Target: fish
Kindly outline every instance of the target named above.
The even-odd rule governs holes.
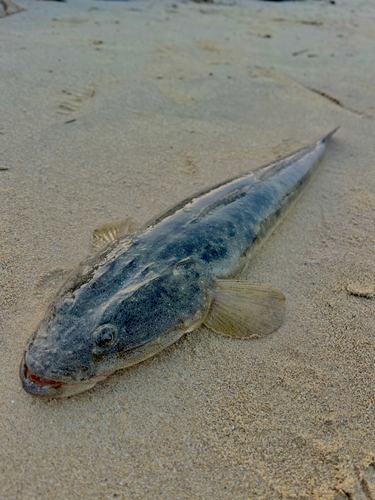
[[[29,340],[20,365],[20,377],[24,390],[35,396],[68,397],[90,389],[118,370],[126,368],[155,355],[202,325],[222,335],[241,339],[262,338],[278,329],[282,325],[285,315],[285,295],[271,284],[250,282],[238,279],[252,257],[300,196],[316,172],[329,142],[337,127],[318,141],[271,163],[202,191],[184,200],[137,229],[130,218],[105,225],[93,231],[93,253],[83,260],[68,277],[49,306],[44,317]]]

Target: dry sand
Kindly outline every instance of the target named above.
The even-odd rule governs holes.
[[[375,498],[374,348],[375,146],[375,5],[373,0],[336,0],[336,4],[315,1],[272,3],[240,0],[236,6],[144,1],[126,3],[76,0],[67,3],[18,0],[25,11],[0,20],[0,238],[0,346],[1,352],[0,499],[294,499],[367,500]],[[312,142],[338,124],[342,124],[312,185],[248,268],[245,279],[272,283],[284,292],[288,301],[287,320],[278,332],[260,341],[231,340],[201,328],[149,361],[115,375],[86,394],[65,400],[42,401],[29,396],[19,387],[18,366],[26,342],[63,277],[87,254],[93,227],[131,214],[139,223],[199,189],[272,160]]]

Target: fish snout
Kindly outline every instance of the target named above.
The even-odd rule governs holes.
[[[26,352],[22,359],[20,366],[20,377],[22,385],[25,391],[33,395],[44,396],[49,396],[58,395],[60,392],[60,387],[62,386],[62,382],[49,379],[40,376],[33,373],[29,368],[26,362]]]
[[[96,383],[104,380],[113,373],[113,371],[94,377],[89,378],[85,380],[75,380],[67,381],[53,380],[36,374],[31,371],[28,365],[28,353],[26,352],[23,357],[20,367],[20,377],[22,384],[24,390],[33,396],[44,397],[68,397],[85,391],[93,387]],[[33,366],[37,366],[34,362]]]

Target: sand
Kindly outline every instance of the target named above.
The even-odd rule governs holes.
[[[182,3],[143,0],[128,3],[77,0],[65,3],[17,0],[25,11],[0,20],[0,351],[0,499],[23,499],[282,499],[375,500],[374,363],[375,133],[375,3],[371,0],[336,0],[335,4],[320,1],[279,3],[241,0],[234,5]],[[249,266],[243,279],[272,283],[287,296],[287,319],[281,329],[263,340],[233,340],[200,328],[151,360],[117,374],[87,393],[69,399],[43,401],[22,391],[17,370],[27,340],[63,278],[88,252],[92,230],[101,224],[130,215],[140,223],[200,189],[277,158],[314,141],[337,125],[341,126],[312,185]]]

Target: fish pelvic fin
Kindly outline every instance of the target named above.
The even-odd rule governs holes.
[[[136,228],[135,224],[131,217],[129,217],[123,220],[120,220],[105,224],[98,228],[93,231],[92,239],[91,252],[95,253],[102,249],[110,243],[122,237],[134,232]]]
[[[204,321],[205,325],[218,333],[235,338],[261,338],[271,333],[280,327],[284,320],[285,314],[285,297],[281,292],[271,285],[267,284],[254,284],[243,281],[229,280],[215,280],[210,311]]]

